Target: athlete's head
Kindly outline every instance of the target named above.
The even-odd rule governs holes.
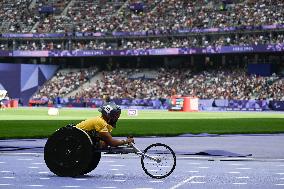
[[[117,105],[114,103],[106,103],[102,105],[102,106],[97,110],[102,113],[103,117],[106,119],[107,123],[113,126],[114,127],[116,127],[116,123],[118,119],[120,116],[121,112],[121,108]]]

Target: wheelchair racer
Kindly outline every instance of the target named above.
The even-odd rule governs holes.
[[[125,140],[118,140],[113,138],[111,134],[113,128],[116,128],[116,124],[120,116],[121,112],[121,110],[119,106],[114,103],[107,102],[99,108],[99,112],[101,112],[101,115],[96,117],[85,120],[76,125],[76,127],[85,131],[90,134],[91,138],[95,139],[93,138],[99,139],[99,144],[98,148],[105,148],[108,146],[116,147],[117,146],[128,144],[134,142],[134,139],[129,137]]]

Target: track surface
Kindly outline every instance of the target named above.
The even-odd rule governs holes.
[[[150,144],[159,142],[164,143],[172,147],[177,154],[177,165],[175,170],[169,177],[159,180],[151,178],[144,173],[141,167],[140,158],[133,154],[121,155],[110,155],[104,154],[97,168],[87,175],[75,178],[66,178],[58,177],[49,171],[44,162],[42,150],[46,140],[0,140],[0,188],[11,189],[23,189],[46,188],[51,189],[60,188],[91,188],[110,189],[114,188],[133,189],[149,189],[160,188],[177,189],[196,188],[200,189],[221,188],[257,188],[261,189],[280,188],[284,188],[284,135],[279,135],[233,135],[193,137],[145,138],[137,138],[136,143],[139,148],[144,149]],[[216,155],[222,155],[224,156],[187,155],[201,152],[211,152]],[[234,157],[226,157],[234,152]],[[245,157],[235,157],[239,154]]]

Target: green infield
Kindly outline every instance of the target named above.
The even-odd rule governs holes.
[[[284,133],[284,114],[277,112],[197,112],[186,113],[184,112],[172,112],[157,110],[144,110],[138,111],[138,116],[128,116],[126,111],[124,110],[118,123],[116,128],[113,132],[113,136],[125,136],[129,135],[138,136],[175,136],[188,133],[195,134],[205,133],[216,134],[253,134],[276,133]],[[58,116],[47,116],[47,108],[20,108],[16,109],[7,109],[3,111],[0,111],[0,139],[15,138],[43,138],[47,137],[57,129],[71,123],[77,123],[83,120],[101,114],[95,109],[67,109],[69,108],[60,109]]]

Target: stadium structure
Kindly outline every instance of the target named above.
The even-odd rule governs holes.
[[[64,1],[48,0],[3,0],[0,7],[0,82],[3,89],[7,90],[12,103],[6,102],[7,106],[50,106],[73,107],[98,107],[108,98],[124,108],[184,110],[187,97],[197,100],[198,110],[250,110],[254,111],[275,110],[284,110],[284,4],[282,0],[192,0],[188,1],[172,0],[69,0]]]

